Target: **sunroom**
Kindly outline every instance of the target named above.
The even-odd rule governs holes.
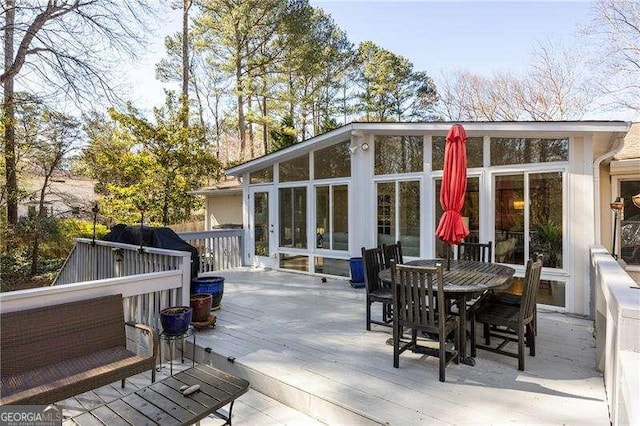
[[[352,123],[292,146],[229,169],[226,174],[241,177],[243,185],[243,218],[245,237],[244,260],[245,264],[320,275],[349,276],[349,259],[360,255],[360,249],[401,240],[405,258],[446,257],[446,248],[433,236],[442,211],[438,201],[442,176],[445,136],[452,123],[429,123]],[[595,200],[608,203],[608,198],[599,196],[601,163],[612,156],[631,126],[625,122],[598,121],[594,122],[474,122],[462,123],[467,133],[468,181],[463,215],[471,232],[468,241],[493,242],[493,261],[516,268],[516,277],[522,277],[527,259],[536,253],[544,253],[545,260],[538,303],[552,309],[589,315],[591,305],[589,284],[589,246],[600,242],[601,209]],[[516,279],[513,286],[516,292],[520,280]]]

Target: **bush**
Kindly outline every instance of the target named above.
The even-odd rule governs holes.
[[[61,267],[73,247],[75,238],[91,238],[93,234],[93,222],[74,218],[65,218],[47,217],[40,224],[40,247],[38,259],[38,275],[47,274],[50,281]],[[7,284],[30,281],[31,275],[31,256],[34,237],[34,217],[21,218],[14,231],[5,230],[6,244],[7,250],[0,254],[1,282],[0,291],[12,286]],[[101,224],[96,224],[96,239],[102,238],[108,231],[107,227]]]

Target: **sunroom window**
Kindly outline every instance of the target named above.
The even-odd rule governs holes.
[[[318,150],[314,152],[314,179],[324,179],[342,177],[349,177],[351,174],[351,154],[349,150],[350,141],[340,143]]]
[[[479,193],[479,177],[468,177],[467,182],[467,189],[463,208],[461,212],[463,219],[468,226],[470,233],[465,239],[466,242],[487,242],[485,241],[479,241],[480,220],[479,215],[479,202],[480,198]],[[443,212],[440,202],[440,198],[442,179],[436,179],[436,191],[434,203],[436,207],[435,228],[439,223],[439,221],[442,216]],[[436,257],[446,258],[447,254],[447,245],[436,237]]]
[[[316,248],[322,249],[341,250],[345,251],[348,250],[348,185],[329,185],[316,187]]]
[[[374,167],[376,175],[399,174],[405,173],[420,172],[423,170],[423,136],[390,136],[376,135],[374,140],[375,142],[375,163]]]
[[[273,182],[273,166],[270,166],[263,169],[253,172],[249,173],[249,183],[252,184],[270,183]]]
[[[281,247],[298,248],[307,249],[307,187],[294,187],[292,188],[279,188],[280,246]]]
[[[520,265],[524,265],[527,259],[537,254],[544,254],[544,267],[563,268],[563,177],[562,172],[547,172],[543,173],[526,173],[495,176],[495,258],[497,262]]]
[[[640,193],[640,180],[626,180],[620,182],[620,195],[624,201],[624,208],[620,231],[620,236],[621,258],[629,265],[640,265],[640,207],[637,207],[633,204],[632,197]]]
[[[420,256],[420,181],[401,181],[399,182],[380,182],[377,186],[377,241],[378,245],[394,243],[399,240],[402,244],[403,254],[407,256]]]
[[[491,138],[490,149],[491,166],[502,165],[541,163],[560,161],[568,161],[569,144],[567,138],[561,139],[519,138]]]
[[[279,163],[279,178],[280,182],[304,181],[309,179],[309,158],[308,154],[303,156]]]
[[[468,168],[483,167],[483,137],[469,137],[466,142],[467,164]],[[444,164],[445,138],[444,136],[434,136],[432,139],[432,170],[443,170]]]

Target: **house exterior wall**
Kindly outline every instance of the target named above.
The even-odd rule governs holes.
[[[212,196],[207,196],[206,201],[206,221],[205,226],[208,231],[219,225],[235,224],[239,225],[243,223],[242,208],[242,193],[235,193],[233,194],[218,195]]]
[[[592,296],[589,286],[589,247],[606,237],[608,210],[597,200],[609,198],[607,167],[599,164],[594,167],[594,162],[617,146],[620,134],[613,131],[556,131],[546,123],[538,129],[535,123],[522,125],[522,130],[515,124],[506,131],[498,125],[494,128],[489,124],[468,128],[469,137],[481,137],[485,152],[483,166],[469,169],[469,177],[477,178],[479,183],[479,241],[493,241],[495,233],[495,195],[496,176],[522,173],[526,176],[543,172],[560,173],[563,181],[562,195],[563,265],[559,268],[544,268],[542,278],[564,292],[560,299],[565,306],[551,308],[589,316]],[[432,136],[445,136],[446,130],[417,129],[410,123],[401,129],[369,129],[347,132],[352,150],[351,159],[351,176],[346,180],[349,190],[349,226],[348,251],[329,251],[315,249],[315,189],[318,184],[313,178],[313,144],[308,144],[306,149],[281,157],[285,160],[302,155],[310,155],[311,172],[309,181],[290,183],[278,183],[278,160],[270,164],[274,167],[274,181],[260,188],[271,188],[271,206],[275,237],[271,249],[272,266],[278,268],[278,255],[308,257],[307,273],[314,273],[314,259],[331,257],[345,261],[351,257],[360,257],[360,247],[372,247],[378,244],[377,185],[382,182],[417,181],[420,186],[420,232],[418,257],[431,258],[436,256],[436,240],[433,234],[439,219],[436,214],[436,180],[442,177],[442,170],[432,170]],[[555,138],[569,138],[568,161],[492,166],[487,155],[492,137]],[[422,136],[424,145],[422,171],[406,174],[377,176],[374,171],[375,149],[375,135],[399,135]],[[307,249],[278,247],[279,220],[278,213],[278,188],[304,186],[307,191],[306,207]],[[253,236],[249,228],[252,207],[247,200],[252,187],[249,183],[250,173],[246,172],[243,176],[245,194],[243,198],[245,233],[248,240]],[[524,276],[524,264],[508,264],[516,270],[516,277]],[[251,263],[251,253],[247,252],[245,261]],[[261,167],[270,167],[268,162],[262,162]],[[334,143],[346,138],[334,138]],[[369,149],[363,149],[365,143]]]

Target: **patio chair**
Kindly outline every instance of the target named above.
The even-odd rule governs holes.
[[[372,323],[377,325],[390,326],[392,317],[391,308],[393,300],[391,290],[389,287],[383,284],[378,275],[384,266],[382,250],[379,248],[367,249],[363,246],[361,249],[364,266],[364,273],[366,292],[366,330],[370,331]],[[382,309],[383,313],[381,321],[372,320],[371,315],[371,306],[375,301],[383,304]]]
[[[421,267],[391,264],[394,310],[393,325],[394,367],[399,368],[399,355],[409,348],[414,352],[425,353],[439,357],[439,378],[440,382],[445,382],[445,368],[452,361],[459,363],[458,349],[459,347],[458,318],[446,315],[445,310],[435,310],[434,306],[443,306],[444,300],[442,265],[438,264],[434,267]],[[419,332],[426,336],[434,337],[438,342],[438,350],[419,344],[417,337]],[[454,350],[446,351],[446,338],[454,332]],[[401,340],[405,328],[411,329],[411,339],[407,343]]]
[[[401,241],[398,241],[394,244],[383,244],[382,247],[385,268],[390,268],[391,263],[392,259],[397,264],[404,264],[403,258]]]
[[[490,241],[487,243],[481,243],[465,242],[457,244],[457,258],[463,260],[468,260],[486,262],[492,262],[492,242]]]
[[[539,257],[535,262],[531,260],[528,261],[524,280],[525,285],[521,302],[519,306],[497,302],[489,298],[481,303],[471,318],[471,356],[475,357],[477,348],[508,356],[518,358],[518,369],[523,371],[525,364],[524,356],[525,340],[529,347],[531,356],[535,356],[535,334],[533,328],[533,324],[535,308],[535,300],[539,285],[542,266],[542,261]],[[485,332],[488,326],[505,327],[504,332],[499,329],[493,330],[485,336],[485,345],[476,345],[475,332],[475,321],[485,324]],[[503,349],[509,342],[518,342],[518,349],[517,353],[510,352]],[[491,337],[499,338],[504,340],[495,348],[490,346]],[[516,333],[517,339],[512,335]]]
[[[492,262],[492,243],[490,240],[488,243],[468,242],[462,242],[457,245],[457,259],[483,262],[490,263]],[[468,319],[471,318],[473,306],[485,296],[481,295],[467,302]],[[454,309],[451,313],[458,314]],[[453,305],[450,300],[449,305],[453,307]]]
[[[522,299],[522,294],[516,294],[505,291],[494,291],[490,292],[494,302],[508,304],[516,306],[520,306]],[[537,297],[536,297],[534,313],[534,318],[532,324],[535,335],[537,336]],[[538,254],[534,257],[543,261],[544,255]]]

